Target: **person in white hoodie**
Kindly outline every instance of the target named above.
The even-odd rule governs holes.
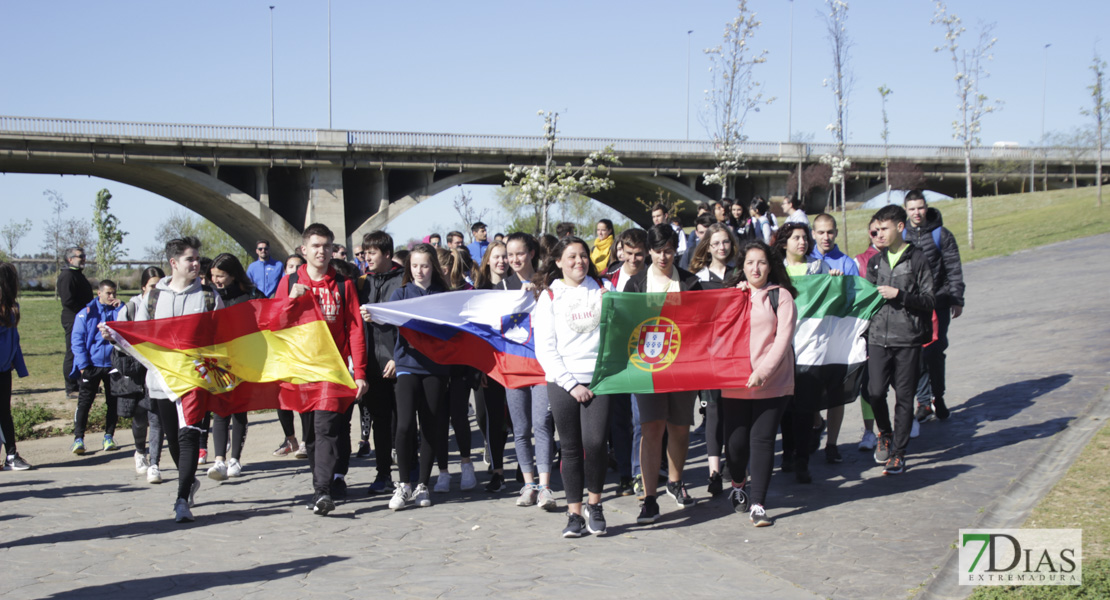
[[[595,396],[589,388],[600,343],[601,298],[606,289],[590,260],[590,249],[581,238],[567,236],[557,243],[541,268],[537,304],[533,312],[536,355],[545,373],[548,399],[562,447],[562,475],[566,494],[568,523],[562,534],[566,538],[580,537],[585,530],[597,535],[605,533],[606,525],[601,504],[601,496],[607,468],[608,455],[606,446],[609,423],[609,396]],[[583,487],[588,491],[587,517],[583,519]]]

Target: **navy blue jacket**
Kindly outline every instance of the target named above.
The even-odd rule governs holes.
[[[446,376],[450,373],[448,366],[438,364],[411,347],[402,335],[397,335],[394,350],[395,369],[398,375],[406,373],[417,375],[433,375]],[[433,284],[430,288],[426,289],[421,288],[414,283],[408,283],[395,290],[391,296],[389,301],[404,300],[444,292],[446,291]]]

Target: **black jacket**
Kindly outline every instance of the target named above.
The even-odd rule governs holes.
[[[931,207],[926,210],[926,218],[921,227],[913,227],[906,221],[905,239],[923,251],[927,259],[933,276],[934,292],[938,306],[964,305],[964,296],[965,286],[962,273],[962,265],[957,242],[954,235],[944,227],[940,211]],[[940,247],[933,238],[933,231],[940,228]]]
[[[890,286],[899,289],[898,297],[886,301],[872,319],[868,332],[868,343],[885,347],[908,347],[924,345],[932,339],[932,312],[935,307],[932,276],[925,253],[910,243],[894,266],[890,266],[885,250],[872,256],[867,265],[866,279],[877,286]]]
[[[368,368],[367,377],[380,376],[387,363],[394,359],[394,350],[398,331],[395,326],[375,323],[366,323],[364,329],[367,346]],[[355,286],[358,290],[360,305],[387,302],[401,285],[404,269],[396,264],[393,269],[383,274],[370,273],[360,277]],[[368,367],[374,364],[378,366],[377,370]]]
[[[681,291],[701,290],[702,288],[700,279],[695,275],[683,269],[676,266]],[[624,290],[626,292],[645,292],[647,287],[647,277],[650,267],[643,269],[638,273],[629,279]]]
[[[251,287],[249,291],[245,292],[237,286],[234,288],[215,289],[224,302],[224,308],[243,302],[256,299],[263,299],[267,297],[255,287]]]
[[[67,266],[59,273],[56,286],[57,294],[61,301],[62,307],[61,319],[64,324],[72,325],[77,314],[92,300],[94,295],[91,284],[79,269],[74,269]]]

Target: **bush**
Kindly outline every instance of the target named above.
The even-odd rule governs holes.
[[[42,405],[32,405],[25,402],[19,402],[12,407],[12,413],[17,441],[48,436],[51,432],[35,432],[34,426],[53,420],[57,418],[52,410]]]

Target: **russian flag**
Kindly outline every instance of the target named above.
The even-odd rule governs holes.
[[[536,302],[532,291],[469,290],[430,295],[412,299],[365,305],[374,322],[396,326],[412,347],[439,364],[456,364],[476,367],[509,389],[544,384],[544,373],[536,357],[531,322],[531,312]]]

